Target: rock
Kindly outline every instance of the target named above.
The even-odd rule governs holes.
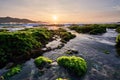
[[[8,69],[12,67],[13,67],[14,63],[12,62],[11,62],[7,64],[5,68]]]
[[[64,46],[64,43],[61,43],[60,46],[59,44],[57,48],[60,49]]]
[[[47,48],[42,48],[42,51],[45,52],[52,50],[50,47],[45,47]]]
[[[3,76],[0,76],[0,80],[5,80]]]
[[[42,48],[42,51],[46,51],[48,49],[46,48]]]
[[[57,66],[59,64],[56,62],[51,63],[52,66]]]
[[[64,53],[68,54],[78,54],[78,51],[74,49],[70,50],[69,50]]]
[[[51,47],[47,47],[47,51],[53,50],[51,48]]]
[[[74,49],[73,50],[72,48],[71,53],[78,54],[78,51]]]

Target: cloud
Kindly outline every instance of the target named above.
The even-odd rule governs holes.
[[[118,6],[114,6],[113,8],[119,11],[120,11],[120,5],[116,5]]]

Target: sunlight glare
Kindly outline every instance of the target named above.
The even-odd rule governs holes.
[[[55,21],[59,18],[55,15],[53,17],[54,22]]]

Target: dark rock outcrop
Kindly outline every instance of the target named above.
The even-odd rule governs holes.
[[[14,18],[10,17],[0,17],[0,23],[12,23],[10,22],[17,23],[36,23],[36,21],[34,21],[27,19]]]

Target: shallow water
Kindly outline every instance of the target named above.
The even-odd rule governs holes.
[[[53,41],[48,43],[46,46],[46,48],[51,48],[52,49],[56,48],[62,43],[60,38],[59,38],[55,40],[53,40]]]
[[[43,56],[49,57],[55,61],[56,61],[56,58],[60,56],[66,55],[68,55],[63,53],[67,51],[67,50],[74,49],[79,51],[79,54],[74,54],[74,55],[83,57],[87,62],[88,64],[88,70],[85,76],[81,78],[76,78],[69,75],[65,70],[58,67],[60,66],[54,65],[49,69],[45,71],[44,75],[40,76],[40,74],[38,70],[35,66],[34,63],[34,59],[32,59],[28,61],[24,64],[22,72],[10,78],[10,80],[54,80],[59,77],[67,78],[69,77],[73,80],[120,80],[120,58],[116,56],[115,42],[115,38],[118,34],[116,33],[114,29],[107,29],[107,33],[100,35],[95,35],[79,34],[73,31],[67,30],[69,31],[75,34],[76,34],[76,38],[73,39],[68,42],[63,48],[59,49],[55,49],[55,50],[44,53]],[[110,54],[106,54],[107,51]]]

